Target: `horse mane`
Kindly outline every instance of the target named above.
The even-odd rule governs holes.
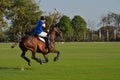
[[[49,29],[50,32],[53,31],[54,27],[58,27],[58,22],[57,24],[50,26],[50,31]]]

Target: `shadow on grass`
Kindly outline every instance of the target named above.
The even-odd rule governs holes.
[[[0,70],[20,70],[24,67],[19,68],[15,67],[0,67]],[[33,70],[30,68],[23,68],[26,70]]]

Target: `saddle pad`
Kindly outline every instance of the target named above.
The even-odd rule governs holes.
[[[45,42],[44,38],[38,37],[39,39],[40,40],[44,42],[45,44]]]

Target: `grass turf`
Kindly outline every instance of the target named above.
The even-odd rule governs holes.
[[[10,48],[12,44],[1,43],[0,46],[0,80],[119,80],[120,78],[120,43],[63,43],[65,44],[58,43],[57,42],[56,47],[61,53],[60,57],[58,62],[53,62],[53,59],[55,55],[54,53],[50,53],[49,56],[49,62],[45,64],[41,65],[35,61],[31,59],[31,53],[29,50],[26,55],[27,56],[30,58],[32,66],[28,66],[26,62],[20,57],[21,50],[18,47],[18,46],[13,49]],[[36,56],[42,59],[44,59],[43,58],[42,54],[36,54]],[[24,69],[24,71],[21,70],[22,66]]]

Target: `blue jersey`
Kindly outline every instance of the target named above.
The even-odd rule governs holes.
[[[43,27],[42,26],[44,23],[40,20],[36,26],[35,31],[34,29],[34,34],[37,35],[39,34],[43,31]]]

